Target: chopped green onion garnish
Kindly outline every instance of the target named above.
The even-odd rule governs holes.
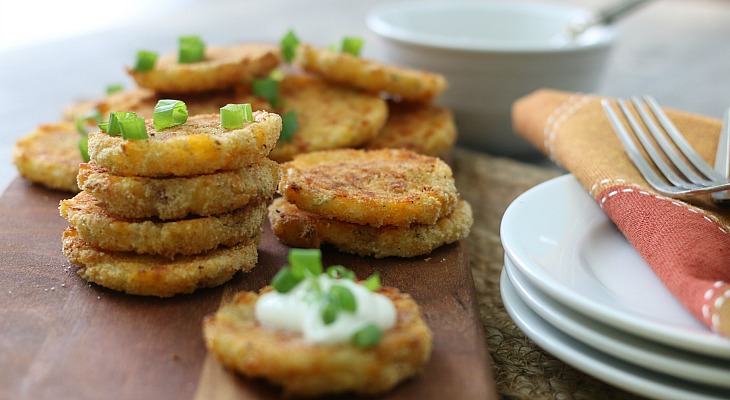
[[[111,136],[118,136],[122,134],[120,123],[121,120],[132,119],[138,118],[137,114],[133,112],[121,111],[123,112],[111,112],[109,120],[107,122],[103,122],[99,124],[99,128]],[[145,133],[146,135],[146,128]]]
[[[349,289],[343,286],[333,285],[328,292],[322,299],[323,303],[322,310],[322,319],[325,324],[329,324],[335,321],[340,311],[343,311],[353,313],[357,310],[357,305],[355,297]]]
[[[355,276],[354,272],[340,265],[331,266],[326,269],[326,273],[330,278],[337,279],[345,279],[354,280]]]
[[[220,108],[221,127],[225,129],[234,129],[243,127],[244,123],[253,121],[253,117],[252,108],[250,103],[245,103],[243,104],[228,104],[225,106]]]
[[[90,160],[88,153],[88,136],[84,136],[79,139],[78,144],[79,149],[83,160],[85,162],[89,162]]]
[[[155,52],[145,50],[141,50],[137,52],[137,56],[136,63],[134,69],[139,72],[146,72],[154,69],[158,56],[159,55]]]
[[[164,100],[159,100],[154,109],[153,114],[153,122],[155,130],[160,130],[174,126],[180,125],[186,122],[188,117],[188,113],[186,105],[183,101],[178,100],[162,99]]]
[[[292,138],[299,128],[297,115],[296,110],[291,110],[281,116],[282,120],[282,128],[279,139],[282,142],[286,143],[291,142]]]
[[[280,43],[283,57],[286,62],[291,62],[294,58],[296,54],[296,49],[300,42],[299,40],[292,30],[289,30],[285,36],[282,39]]]
[[[367,288],[372,291],[375,291],[381,288],[381,280],[379,275],[376,271],[373,274],[366,279],[363,283],[363,285]]]
[[[295,271],[301,271],[302,275],[318,276],[323,273],[323,269],[321,259],[321,251],[318,249],[296,249],[291,249],[288,255],[288,259],[291,266]]]
[[[119,92],[121,92],[124,88],[122,84],[111,84],[113,85],[108,85],[106,88],[106,94],[109,95]]]
[[[140,140],[147,139],[148,137],[145,121],[142,117],[130,117],[123,119],[119,120],[120,129],[122,138],[128,140]]]
[[[330,289],[328,296],[332,298],[336,304],[338,304],[341,310],[352,313],[356,311],[357,307],[357,303],[355,297],[351,291],[346,287],[337,285],[333,285]]]
[[[336,320],[339,310],[338,306],[332,301],[327,301],[323,307],[322,312],[322,319],[325,324],[328,325],[332,323]]]
[[[280,105],[279,92],[279,81],[274,79],[266,78],[260,79],[254,79],[252,86],[252,91],[255,96],[263,98],[269,102],[273,107],[277,107]]]
[[[367,325],[363,328],[358,331],[353,335],[352,340],[358,347],[366,348],[371,347],[379,342],[382,335],[381,330],[375,325],[371,323]]]
[[[297,277],[294,273],[291,267],[287,266],[279,270],[272,280],[272,285],[277,292],[282,293],[287,293],[297,285],[304,277]]]
[[[121,111],[123,112],[111,112],[110,117],[108,123],[108,129],[105,131],[111,136],[117,136],[121,135],[121,129],[119,124],[119,120],[133,117],[137,117],[136,113],[127,112]]]
[[[345,37],[342,42],[341,52],[349,54],[356,56],[356,57],[360,55],[361,49],[363,45],[363,39],[355,37]]]
[[[179,38],[179,42],[178,63],[191,63],[201,61],[205,59],[205,45],[199,36],[183,36]]]

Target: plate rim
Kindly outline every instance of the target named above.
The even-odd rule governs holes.
[[[517,230],[511,225],[522,207],[532,206],[534,202],[546,213],[544,202],[535,202],[534,198],[544,197],[544,192],[560,191],[563,195],[577,193],[581,202],[599,208],[594,200],[572,174],[566,174],[541,183],[529,189],[517,197],[506,209],[500,225],[500,235],[503,248],[514,264],[529,280],[535,286],[560,303],[578,312],[589,316],[617,329],[677,348],[706,355],[730,360],[730,340],[712,332],[708,327],[706,331],[697,331],[690,334],[685,330],[678,331],[671,326],[657,321],[648,320],[602,303],[573,290],[538,268],[531,267],[527,257],[522,257],[520,249],[510,241],[511,232]],[[607,223],[612,223],[608,217],[601,211]]]
[[[723,360],[705,356],[664,345],[611,327],[582,314],[576,312],[553,300],[549,296],[535,288],[514,265],[507,255],[505,257],[504,270],[510,282],[520,298],[532,311],[555,328],[567,335],[597,350],[624,361],[671,376],[700,384],[706,384],[730,390],[730,365]],[[606,328],[606,330],[600,330],[585,326],[581,320],[589,320],[596,324],[595,328]],[[719,365],[715,366],[703,365],[703,360],[714,361],[715,364],[724,364],[725,369]],[[639,343],[628,343],[622,339],[636,339]],[[689,360],[679,358],[684,355],[689,356]]]
[[[669,376],[665,385],[649,377],[653,375],[659,377],[667,376],[621,360],[594,349],[563,333],[533,312],[520,298],[503,270],[500,277],[500,294],[505,308],[512,319],[522,332],[543,349],[575,368],[607,383],[633,393],[657,399],[722,399],[727,398],[727,392],[717,396],[710,393],[699,393],[696,389],[688,388],[679,388],[675,385],[687,382]],[[702,390],[709,386],[689,383]],[[531,326],[527,319],[534,322]]]

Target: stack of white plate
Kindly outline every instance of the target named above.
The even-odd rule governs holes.
[[[730,399],[730,339],[714,333],[692,316],[670,293],[573,176],[566,175],[541,184],[524,193],[509,206],[502,220],[501,236],[505,254],[505,264],[501,279],[501,295],[507,311],[523,332],[545,350],[569,364],[595,377],[631,392],[658,399]]]

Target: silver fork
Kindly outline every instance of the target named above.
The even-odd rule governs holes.
[[[625,100],[620,99],[616,101],[631,130],[646,152],[654,166],[645,158],[609,101],[602,99],[602,106],[614,130],[617,134],[628,156],[649,184],[661,193],[670,196],[685,196],[712,193],[715,200],[722,201],[725,193],[720,193],[730,189],[730,182],[725,174],[719,172],[712,168],[702,159],[685,139],[651,96],[645,96],[641,98],[634,96],[631,101],[643,124],[638,121]],[[723,135],[727,135],[727,114],[723,129]],[[648,138],[645,127],[647,128],[657,146]],[[681,151],[682,156],[675,150],[675,146]],[[656,172],[661,172],[662,177]]]

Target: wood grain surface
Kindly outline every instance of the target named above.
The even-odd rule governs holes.
[[[280,244],[266,226],[260,247],[258,264],[249,274],[239,274],[224,286],[166,299],[134,296],[108,290],[81,280],[61,252],[61,234],[67,223],[58,213],[58,202],[69,195],[44,189],[16,178],[0,198],[0,398],[5,399],[270,399],[279,397],[280,391],[265,382],[241,377],[221,367],[205,348],[202,335],[202,319],[239,290],[257,290],[268,282],[284,262],[288,248]],[[352,268],[360,278],[378,270],[384,285],[397,287],[413,296],[421,306],[424,317],[434,333],[433,356],[420,376],[405,382],[381,398],[416,399],[497,399],[497,395],[476,303],[474,286],[464,241],[438,249],[428,256],[409,259],[391,258],[379,260],[348,255],[329,249],[323,249],[325,265],[342,264]]]

